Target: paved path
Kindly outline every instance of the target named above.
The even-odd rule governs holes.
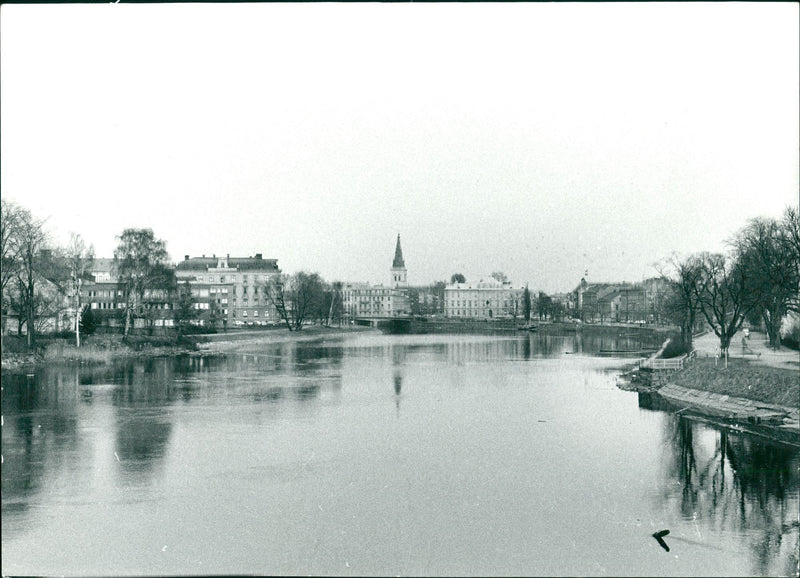
[[[743,332],[738,332],[731,341],[729,353],[730,358],[742,358],[749,359],[755,364],[784,368],[795,368],[800,369],[800,352],[788,348],[783,346],[777,351],[770,349],[768,337],[762,332],[751,331],[747,341],[749,350],[755,353],[744,352],[742,345]],[[719,349],[719,338],[711,331],[693,340],[694,347],[699,357],[712,357],[716,355]]]

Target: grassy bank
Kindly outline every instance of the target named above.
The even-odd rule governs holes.
[[[796,407],[800,404],[800,371],[754,364],[746,359],[730,359],[726,370],[723,362],[715,363],[714,359],[706,358],[695,359],[683,369],[672,374],[669,381],[679,386],[785,406]]]
[[[117,359],[136,357],[158,357],[178,355],[201,351],[205,354],[211,354],[242,351],[261,343],[311,340],[332,336],[362,332],[377,331],[370,327],[327,327],[309,326],[298,332],[282,328],[267,330],[247,330],[205,335],[173,336],[156,336],[134,335],[123,341],[121,335],[94,335],[85,337],[80,348],[76,347],[71,339],[56,339],[42,340],[35,353],[4,350],[2,358],[3,371],[27,371],[39,364],[76,363],[91,364],[105,364]]]
[[[35,352],[17,352],[4,349],[2,357],[2,370],[7,371],[27,371],[39,364],[73,363],[98,364],[108,363],[115,359],[133,357],[152,357],[183,354],[197,350],[196,340],[190,337],[170,336],[132,336],[124,341],[121,335],[93,335],[85,337],[80,348],[76,347],[72,339],[43,339],[39,342]]]

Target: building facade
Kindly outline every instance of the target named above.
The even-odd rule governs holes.
[[[350,319],[360,318],[391,317],[406,316],[410,314],[407,271],[404,260],[399,236],[398,234],[394,258],[390,270],[391,283],[387,285],[372,285],[368,283],[344,283],[342,290],[343,314]]]
[[[481,279],[477,282],[453,283],[445,286],[445,316],[453,318],[487,319],[515,317],[523,314],[522,307],[522,297],[525,287],[515,287],[508,281],[502,282],[493,278]]]
[[[264,259],[260,253],[252,257],[229,257],[205,256],[192,258],[188,255],[176,266],[175,271],[178,284],[189,283],[199,313],[198,324],[221,323],[225,326],[257,325],[276,324],[281,321],[276,309],[267,296],[266,285],[281,274],[276,259]]]

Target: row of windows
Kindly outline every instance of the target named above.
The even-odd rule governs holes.
[[[445,301],[445,308],[460,307],[500,307],[501,305],[504,307],[511,307],[517,302],[513,300],[505,300],[501,303],[496,301],[492,303],[489,301],[481,302],[470,300],[458,300],[454,301]]]
[[[112,302],[91,302],[90,307],[92,309],[108,310],[111,309],[124,309],[127,305],[123,302],[117,302],[116,304]],[[149,303],[142,306],[147,309],[167,310],[171,308],[169,303],[157,303],[151,304]]]
[[[266,282],[270,280],[271,275],[231,275],[227,276],[223,275],[208,275],[208,283],[224,283],[228,282],[235,283],[242,282],[246,283],[250,281],[258,281],[260,280]],[[200,275],[196,277],[198,282],[204,282],[204,275]]]
[[[101,297],[108,298],[112,297],[116,294],[118,296],[123,296],[123,290],[91,290],[87,292],[89,297]]]
[[[257,310],[252,310],[251,315],[254,319],[259,317],[259,311]],[[249,311],[246,310],[242,311],[242,317],[244,318],[248,318],[248,312]],[[263,317],[267,318],[271,317],[269,311],[264,311],[263,313]],[[236,314],[235,310],[233,315],[235,318]]]
[[[114,303],[106,302],[92,302],[90,306],[93,310],[99,309],[104,310],[110,309],[114,309]],[[117,306],[118,309],[123,309],[126,305],[123,303],[118,303]]]

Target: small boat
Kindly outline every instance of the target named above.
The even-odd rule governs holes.
[[[534,332],[538,330],[538,326],[537,325],[532,323],[529,323],[519,327],[519,330],[525,331]]]

